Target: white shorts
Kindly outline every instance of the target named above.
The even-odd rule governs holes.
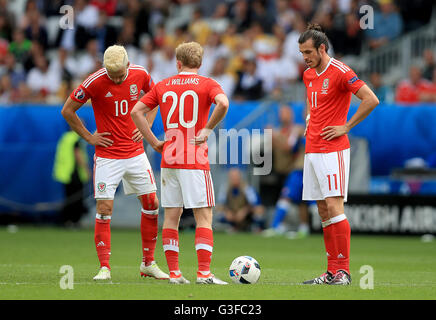
[[[145,153],[139,155],[132,158],[124,159],[110,159],[98,157],[94,157],[94,191],[95,199],[113,199],[117,188],[121,180],[123,181],[124,192],[126,195],[131,194],[142,195],[154,192],[157,190],[155,181],[151,166]]]
[[[303,200],[323,200],[328,197],[343,196],[345,202],[347,201],[350,161],[350,149],[346,149],[341,151],[328,153],[309,153],[305,154],[303,176]]]
[[[163,208],[172,207],[198,208],[209,207],[213,207],[215,204],[214,191],[212,179],[209,170],[161,168],[161,202]]]

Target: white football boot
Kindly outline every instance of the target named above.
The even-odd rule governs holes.
[[[212,274],[211,273],[206,277],[197,277],[197,279],[196,283],[199,284],[210,284],[223,285],[227,285],[228,283],[217,278]]]
[[[111,278],[110,269],[109,269],[106,267],[101,267],[97,275],[93,277],[93,280],[110,280]]]
[[[169,279],[169,283],[172,284],[190,284],[190,281],[183,277],[184,276],[180,274],[178,277],[170,277]]]
[[[140,273],[141,277],[150,277],[161,280],[165,280],[169,279],[169,275],[164,272],[160,269],[155,261],[153,261],[149,266],[145,266],[144,262],[141,263],[140,268]]]

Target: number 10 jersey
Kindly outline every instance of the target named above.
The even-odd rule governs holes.
[[[130,64],[127,70],[126,79],[120,84],[115,84],[108,76],[106,69],[103,68],[92,74],[80,85],[71,93],[70,98],[80,103],[86,103],[90,98],[93,109],[98,133],[108,132],[112,135],[105,136],[114,141],[113,145],[109,147],[95,146],[95,153],[97,157],[112,159],[126,159],[134,157],[144,152],[143,141],[137,142],[132,141],[133,133],[136,127],[130,115],[131,110],[139,99],[141,92],[146,93],[155,85],[149,73],[142,66]]]

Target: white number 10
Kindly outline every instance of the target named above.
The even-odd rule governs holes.
[[[198,110],[199,100],[198,96],[196,92],[192,90],[184,91],[180,97],[180,102],[177,94],[173,91],[168,91],[163,94],[162,100],[165,104],[168,96],[172,98],[172,104],[168,114],[166,122],[167,126],[167,129],[178,128],[179,124],[183,127],[187,128],[191,128],[195,126],[197,122],[198,118]],[[185,98],[188,96],[192,96],[193,100],[193,116],[192,121],[186,122],[184,116],[184,112]],[[171,123],[170,120],[172,116],[176,109],[178,102],[179,102],[179,123],[178,122]]]
[[[126,100],[122,100],[120,103],[120,105],[118,101],[115,101],[115,116],[119,116],[119,113],[121,113],[121,115],[126,115],[128,112],[128,101]]]

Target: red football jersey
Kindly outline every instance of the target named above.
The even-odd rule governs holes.
[[[344,135],[329,141],[323,139],[321,135],[322,129],[328,126],[332,126],[345,125],[347,121],[347,115],[349,110],[352,94],[354,94],[366,83],[357,77],[355,73],[348,66],[331,57],[326,67],[319,75],[314,68],[310,68],[305,71],[303,75],[303,80],[307,90],[307,95],[310,106],[310,120],[306,135],[306,153],[327,153],[334,152],[346,149],[350,147],[348,136]]]
[[[152,90],[145,95],[141,100],[146,106],[152,109],[159,105],[164,127],[166,143],[163,148],[161,167],[166,168],[191,169],[196,169],[209,170],[208,151],[206,142],[197,147],[189,142],[194,138],[199,132],[207,124],[210,108],[217,94],[224,93],[220,85],[213,79],[201,76],[197,74],[188,72],[182,72],[177,75],[163,80],[155,85]]]
[[[70,98],[78,102],[85,103],[89,98],[91,100],[98,132],[111,132],[107,137],[115,142],[109,147],[96,146],[96,156],[104,158],[117,159],[127,159],[138,155],[144,152],[144,149],[142,141],[136,143],[132,140],[133,132],[136,127],[130,115],[131,110],[139,99],[141,91],[147,93],[154,85],[151,76],[142,66],[130,64],[127,70],[127,74],[125,80],[119,85],[115,84],[109,77],[105,68],[99,70],[91,75],[75,90],[71,93]]]

